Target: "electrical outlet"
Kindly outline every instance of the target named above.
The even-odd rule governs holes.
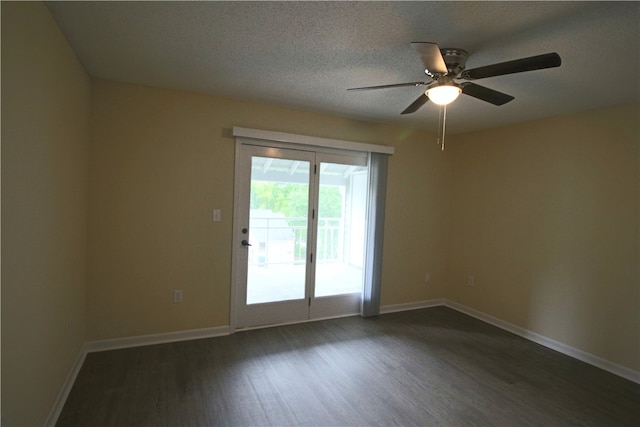
[[[467,285],[472,287],[475,286],[475,280],[474,276],[469,275],[467,278]]]
[[[182,303],[183,301],[183,290],[180,290],[174,289],[173,294],[173,303]]]
[[[213,221],[216,222],[220,222],[221,220],[221,210],[219,209],[214,209],[213,212]]]
[[[428,283],[426,284],[430,283],[430,275],[431,274],[427,273],[425,275],[425,283]]]

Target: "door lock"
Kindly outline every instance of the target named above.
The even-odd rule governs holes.
[[[249,247],[247,246],[252,246],[247,240],[243,240],[242,239],[241,244],[244,246]]]

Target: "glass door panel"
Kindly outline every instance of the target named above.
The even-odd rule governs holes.
[[[301,299],[305,299],[306,281],[306,265],[309,200],[309,184],[310,162],[298,160],[253,156],[251,163],[250,207],[249,218],[250,242],[248,257],[246,305]]]
[[[319,162],[319,171],[318,209],[315,278],[315,297],[322,297],[362,292],[364,271],[364,255],[367,185],[367,169],[366,165]]]

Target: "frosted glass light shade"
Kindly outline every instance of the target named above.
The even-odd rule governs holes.
[[[452,102],[460,95],[461,91],[459,87],[455,86],[445,85],[440,85],[427,90],[425,93],[429,98],[433,102],[439,105],[446,105]]]

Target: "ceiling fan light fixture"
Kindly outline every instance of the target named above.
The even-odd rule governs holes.
[[[458,86],[448,85],[439,85],[441,86],[436,86],[427,90],[425,93],[433,103],[440,105],[446,105],[454,101],[461,94],[461,90]]]

